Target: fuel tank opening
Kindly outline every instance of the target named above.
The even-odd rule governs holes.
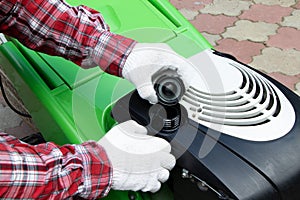
[[[188,114],[186,110],[182,105],[178,103],[173,105],[167,105],[160,103],[154,104],[150,104],[148,101],[141,98],[136,91],[132,93],[129,102],[129,112],[131,119],[136,121],[142,125],[147,127],[149,134],[154,135],[158,133],[163,134],[171,134],[176,133],[181,126],[186,123]]]
[[[167,134],[169,135],[177,132],[178,129],[187,123],[188,114],[184,106],[178,103],[174,105],[170,106],[164,105],[160,103],[154,104],[150,104],[148,101],[141,98],[136,90],[119,100],[119,101],[115,106],[111,113],[113,118],[119,122],[123,122],[131,119],[146,127],[150,135],[161,134]]]
[[[149,129],[156,133],[161,132],[159,133],[164,133],[168,134],[176,132],[185,121],[187,114],[185,110],[180,104],[176,104],[172,106],[168,106],[160,104],[156,104],[151,106],[148,112],[149,114],[149,118],[150,122],[148,126]]]
[[[169,106],[176,106],[181,99],[185,92],[185,87],[183,82],[177,72],[177,68],[170,66],[166,66],[157,72],[152,76],[152,80],[158,99],[159,102],[164,105]]]

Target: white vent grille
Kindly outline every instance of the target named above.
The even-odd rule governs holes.
[[[220,124],[238,126],[252,126],[270,122],[271,119],[279,114],[281,107],[280,101],[273,87],[262,77],[257,76],[250,71],[244,68],[240,68],[239,66],[234,66],[239,69],[243,77],[243,82],[235,91],[217,94],[210,94],[201,91],[191,86],[183,98],[183,100],[190,104],[190,110],[197,111],[198,114],[193,116],[201,120]]]
[[[215,81],[220,81],[224,92],[218,89],[209,90],[201,87],[205,85],[209,88],[217,88],[210,85],[217,84],[213,81],[209,81],[205,84],[204,83],[198,84],[191,84],[191,85],[181,100],[181,104],[188,110],[189,118],[197,122],[213,129],[217,129],[221,132],[244,139],[259,141],[263,141],[276,139],[288,133],[294,124],[295,118],[294,110],[287,99],[277,87],[264,77],[247,67],[235,61],[215,55],[210,51],[206,51],[197,55],[190,59],[195,66],[202,64],[198,69],[201,71],[204,63],[206,67],[216,68],[210,72],[204,72],[201,77],[216,77],[222,75],[222,78],[215,78]],[[218,74],[208,74],[210,73],[220,73]]]

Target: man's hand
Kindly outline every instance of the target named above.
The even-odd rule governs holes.
[[[140,190],[145,192],[149,191],[154,192],[158,191],[161,187],[161,183],[165,182],[169,176],[169,172],[174,166],[176,161],[174,156],[170,154],[171,148],[170,144],[166,141],[157,137],[147,135],[147,129],[131,120],[120,124],[112,128],[98,143],[104,147],[111,162],[113,167],[113,177],[112,188],[116,190],[127,190],[138,191]]]
[[[138,43],[133,49],[129,55],[125,63],[122,74],[123,77],[133,83],[136,87],[139,94],[142,98],[147,100],[151,103],[154,104],[158,102],[158,100],[152,81],[152,76],[158,71],[162,68],[166,66],[171,66],[177,68],[177,72],[185,85],[186,90],[192,77],[195,72],[195,67],[189,61],[172,50],[167,44],[161,43],[155,43],[151,44],[143,43]]]

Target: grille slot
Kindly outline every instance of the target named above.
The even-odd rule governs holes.
[[[189,88],[183,98],[182,103],[190,107],[190,109],[193,113],[193,118],[202,121],[231,126],[255,126],[269,123],[280,114],[281,108],[281,103],[278,95],[272,85],[264,77],[244,66],[234,63],[230,63],[230,65],[238,70],[242,76],[242,82],[240,86],[237,86],[235,90],[225,93],[204,92],[193,87]]]
[[[199,72],[199,74],[195,74],[194,78],[190,79],[190,85],[180,102],[187,112],[189,119],[208,128],[207,131],[211,130],[215,130],[220,133],[246,140],[253,141],[268,141],[280,138],[289,133],[294,126],[296,119],[296,114],[293,106],[287,97],[284,93],[285,87],[277,87],[272,80],[266,77],[247,66],[235,60],[215,54],[213,50],[205,50],[189,58],[189,60]]]

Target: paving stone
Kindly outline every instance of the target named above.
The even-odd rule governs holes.
[[[268,5],[257,4],[253,5],[252,5],[249,10],[242,12],[244,13],[238,17],[241,19],[247,19],[253,21],[263,21],[269,23],[277,23],[281,22],[283,17],[290,15],[293,10],[292,8],[288,7],[283,7],[278,5],[272,6]]]
[[[230,16],[239,16],[244,10],[248,10],[251,4],[252,4],[251,1],[232,0],[214,0],[213,3],[210,4],[205,6],[205,8],[201,9],[202,14],[203,13],[207,13],[217,15],[222,14]]]
[[[231,54],[232,55],[238,59],[240,61],[246,64],[252,62],[252,57],[260,54],[262,48],[266,47],[262,44],[249,41],[239,41],[232,39],[223,39],[219,41],[218,40],[218,45],[216,47],[217,50],[222,52]]]
[[[197,16],[196,19],[191,21],[192,24],[201,32],[205,32],[213,34],[220,34],[225,31],[225,28],[233,25],[236,20],[237,22],[237,18],[235,17],[231,17],[223,15],[219,15],[215,16],[208,14],[201,14]]]
[[[300,10],[297,10],[293,11],[293,12],[291,16],[284,17],[284,19],[282,23],[281,24],[281,25],[286,26],[294,27],[300,30]]]
[[[19,126],[22,120],[21,118],[8,107],[1,104],[0,105],[0,130],[4,131],[5,130],[9,128],[15,127]]]
[[[205,32],[201,34],[208,40],[208,41],[212,46],[216,46],[217,45],[217,41],[221,39],[221,36],[219,35],[217,35],[206,33]]]
[[[294,8],[299,9],[300,9],[300,1],[298,1],[298,2],[294,7]]]
[[[188,20],[192,20],[200,13],[197,11],[188,9],[184,8],[183,8],[179,10],[184,17]]]
[[[170,0],[170,3],[174,5],[177,9],[182,9],[184,8],[194,10],[196,11],[205,7],[205,5],[207,5],[211,3],[212,3],[213,0]]]
[[[28,124],[23,121],[22,121],[20,125],[16,127],[11,127],[4,130],[5,132],[14,136],[18,138],[23,138],[27,136],[32,134],[37,133],[37,132],[33,130],[33,128],[28,125]]]
[[[292,90],[295,90],[295,86],[300,80],[298,77],[294,76],[288,76],[279,72],[276,72],[272,73],[268,74],[268,75],[281,83],[287,87]]]
[[[5,101],[1,92],[0,90],[0,104],[5,105]]]
[[[291,49],[293,48],[300,51],[300,39],[299,41],[300,35],[300,30],[296,30],[295,28],[287,27],[282,27],[280,28],[279,28],[276,35],[270,36],[270,38],[268,42],[267,40],[267,45],[270,46],[278,47],[282,49]]]
[[[226,32],[221,35],[225,38],[232,38],[236,39],[240,41],[245,40],[250,40],[256,42],[263,42],[268,40],[268,36],[276,34],[276,31],[279,26],[277,24],[273,24],[262,22],[253,22],[246,20],[240,20],[236,22],[235,26],[227,28]]]
[[[250,65],[256,68],[257,69],[266,71],[268,73],[276,72],[280,72],[284,74],[294,76],[294,75],[298,75],[300,72],[300,52],[293,49],[283,50],[273,47],[269,47],[264,49],[263,48],[262,55],[257,56],[253,57],[253,61]]]
[[[296,4],[297,3],[295,2],[299,0],[254,0],[255,3],[258,4],[273,5],[279,5],[285,7],[289,7]]]
[[[10,109],[7,105],[5,101],[1,92],[0,93],[0,131],[2,131],[10,134],[13,135],[18,138],[21,138],[31,134],[34,133],[38,132],[37,128],[31,127],[17,114]]]

